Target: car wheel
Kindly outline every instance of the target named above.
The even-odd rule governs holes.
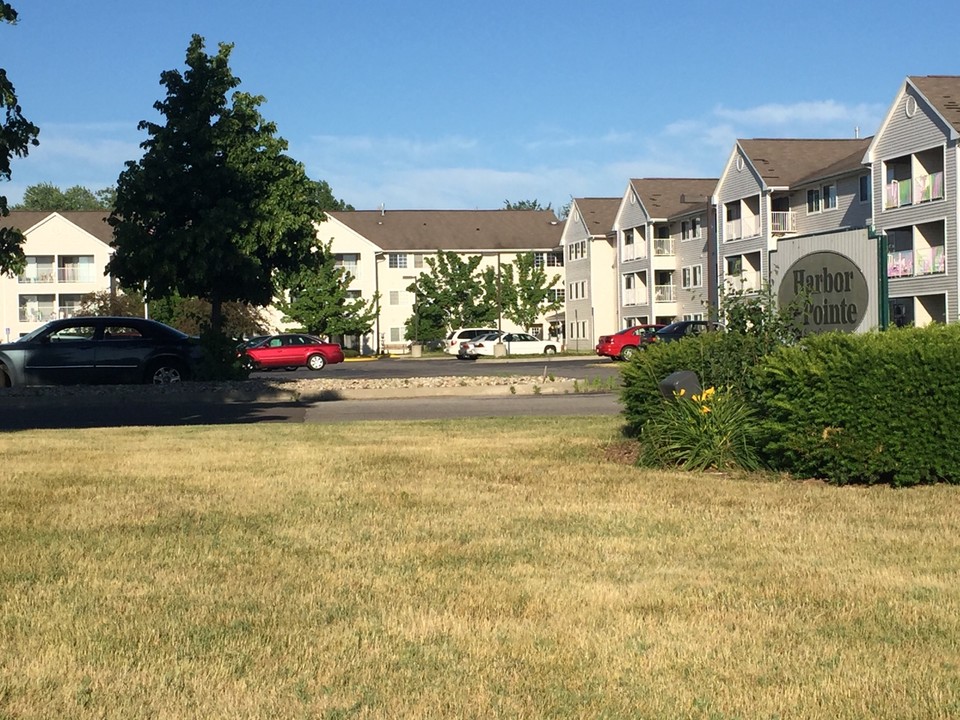
[[[544,354],[549,355],[555,355],[557,351],[555,347],[551,346],[547,346],[544,351]]]
[[[4,367],[0,367],[0,387],[5,388],[12,387],[12,381],[8,373]]]
[[[630,361],[637,353],[639,349],[635,346],[626,346],[621,349],[620,358],[625,361]]]
[[[309,357],[307,361],[307,366],[310,370],[317,371],[321,370],[325,367],[326,361],[323,356],[318,354],[314,354]]]
[[[158,384],[168,384],[180,382],[186,378],[186,372],[182,364],[175,360],[164,360],[153,363],[148,370],[145,378],[147,383]]]
[[[298,368],[298,366],[288,366],[284,368],[287,371],[296,371]]]

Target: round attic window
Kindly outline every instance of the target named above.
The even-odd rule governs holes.
[[[917,103],[915,97],[911,96],[907,96],[904,106],[905,114],[908,118],[912,118],[916,114],[917,110]]]
[[[738,155],[736,159],[735,166],[738,172],[743,170],[745,165],[744,160],[742,155]]]

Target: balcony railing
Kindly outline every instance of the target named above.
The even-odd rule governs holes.
[[[887,276],[891,278],[920,276],[945,273],[945,248],[940,246],[915,250],[892,251],[888,254],[887,271]]]
[[[759,271],[745,271],[738,274],[726,274],[725,280],[734,290],[747,292],[759,290],[761,286],[761,275]]]
[[[671,284],[666,285],[656,285],[654,290],[655,302],[675,302],[675,286]]]
[[[727,241],[740,239],[759,235],[758,224],[755,217],[748,217],[735,220],[726,221],[725,226],[724,240]]]
[[[943,199],[944,195],[943,180],[943,171],[901,180],[893,180],[886,185],[884,205],[884,209],[889,209],[920,204],[931,201]]]
[[[28,284],[51,283],[55,282],[56,277],[53,268],[31,268],[29,271],[18,277],[18,282],[22,284]]]
[[[623,246],[622,251],[622,261],[630,261],[636,258],[636,248],[635,244],[628,244]]]
[[[80,267],[62,267],[58,268],[58,281],[64,283],[83,283],[94,282],[95,278],[92,266],[82,266]]]
[[[671,256],[675,255],[673,238],[654,238],[654,256]]]
[[[793,211],[773,211],[771,214],[771,234],[777,234],[796,233],[796,213]]]
[[[81,314],[81,307],[73,305],[56,308],[51,305],[42,305],[35,307],[19,307],[19,318],[20,322],[45,322],[56,319],[60,319],[76,317]]]

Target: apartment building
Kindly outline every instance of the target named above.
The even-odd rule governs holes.
[[[960,76],[915,76],[906,78],[863,157],[875,180],[872,189],[872,224],[876,232],[886,237],[890,320],[895,324],[925,325],[931,322],[956,322],[960,314],[958,258],[958,216],[960,209],[958,198],[958,140],[960,136]]]
[[[617,241],[618,276],[618,312],[620,328],[647,323],[667,323],[681,319],[698,319],[707,315],[710,302],[710,271],[712,263],[712,227],[711,196],[717,184],[717,178],[648,178],[630,180],[618,208],[613,228]]]
[[[779,242],[786,239],[853,228],[865,229],[871,214],[871,190],[870,169],[861,162],[871,139],[741,139],[736,142],[714,192],[717,204],[717,273],[720,290],[756,291],[776,276],[772,264]]]
[[[564,292],[565,300],[566,348],[575,351],[593,351],[600,335],[612,332],[618,327],[617,260],[616,237],[613,228],[621,198],[574,198],[561,235],[566,281]]]
[[[317,226],[318,243],[330,244],[339,264],[349,270],[354,277],[351,290],[357,297],[369,299],[380,295],[379,314],[371,332],[359,341],[362,352],[405,352],[409,345],[405,338],[405,323],[412,316],[415,298],[407,289],[422,273],[430,270],[424,260],[442,250],[466,257],[481,255],[480,269],[511,263],[522,253],[534,253],[535,262],[546,270],[548,277],[560,276],[554,288],[558,298],[562,298],[564,270],[560,245],[562,226],[552,211],[482,210],[377,210],[369,211],[329,212],[325,220]],[[527,330],[543,337],[558,333],[564,319],[562,312],[541,317],[531,328],[519,328],[503,317],[499,322],[504,330]]]
[[[26,270],[17,277],[0,276],[0,331],[4,342],[15,340],[50,320],[74,315],[84,295],[94,292],[109,290],[111,280],[104,272],[112,252],[110,244],[113,229],[108,225],[103,211],[77,212],[48,212],[12,211],[8,217],[0,219],[1,226],[21,229],[25,238],[23,248],[27,262]]]

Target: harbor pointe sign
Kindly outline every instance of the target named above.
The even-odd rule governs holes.
[[[862,271],[849,257],[833,251],[822,251],[806,255],[795,261],[783,275],[778,292],[778,303],[782,309],[794,304],[798,311],[797,320],[801,332],[805,334],[832,331],[852,332],[860,326],[867,312],[869,293],[866,279]]]

